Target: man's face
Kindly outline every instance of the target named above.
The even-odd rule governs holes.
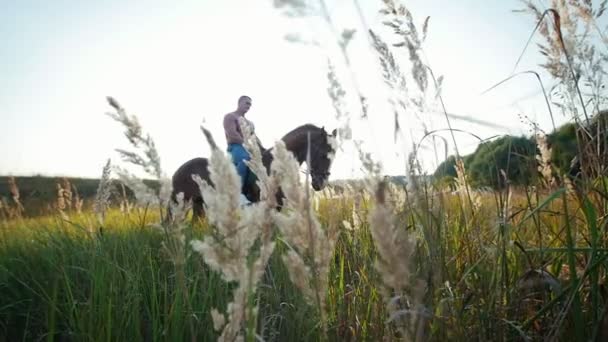
[[[238,104],[238,108],[240,112],[244,114],[248,112],[251,106],[251,99],[247,97],[243,97],[245,98],[241,98]]]

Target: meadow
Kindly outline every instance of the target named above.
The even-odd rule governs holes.
[[[265,340],[381,340],[401,333],[418,340],[534,340],[547,337],[601,340],[605,335],[605,275],[606,259],[605,236],[598,205],[605,205],[591,196],[580,199],[564,191],[540,192],[513,191],[509,197],[500,193],[474,193],[476,201],[472,207],[457,193],[436,193],[431,197],[424,188],[412,193],[394,185],[387,188],[386,205],[394,209],[394,226],[380,228],[369,225],[389,219],[389,213],[373,216],[375,195],[353,187],[338,196],[328,189],[314,199],[314,212],[324,229],[335,229],[337,236],[331,257],[326,260],[328,268],[323,313],[302,292],[284,257],[290,246],[279,237],[256,290],[244,302],[256,308],[254,318],[247,316],[242,324]],[[71,213],[32,219],[23,218],[2,222],[0,268],[2,340],[210,340],[217,339],[211,309],[225,310],[237,287],[205,263],[201,255],[183,248],[179,256],[167,249],[168,236],[161,230],[150,226],[159,221],[158,211],[138,208],[129,213],[115,208],[107,211],[103,226],[97,226],[93,212]],[[214,232],[206,222],[194,225],[186,222],[181,229],[186,240],[201,239]],[[402,293],[387,289],[388,284],[402,284]]]
[[[13,182],[0,210],[0,341],[123,341],[257,341],[466,341],[607,340],[608,332],[606,273],[608,266],[607,220],[608,190],[605,175],[605,132],[589,135],[583,120],[576,121],[579,173],[573,176],[551,164],[551,148],[538,132],[537,147],[526,165],[533,176],[524,185],[513,180],[497,154],[489,168],[498,180],[493,188],[479,187],[455,148],[453,176],[437,179],[422,172],[414,152],[409,160],[406,182],[396,182],[383,176],[378,165],[362,150],[358,151],[368,176],[358,181],[332,182],[316,193],[294,158],[279,140],[273,147],[274,162],[266,173],[255,137],[243,126],[247,148],[253,157],[249,167],[257,175],[262,199],[251,206],[239,206],[239,177],[223,150],[214,148],[209,158],[211,187],[206,179],[194,178],[206,202],[206,218],[191,221],[191,205],[179,196],[171,200],[171,182],[164,174],[152,139],[116,99],[108,97],[109,116],[122,125],[134,151],[118,150],[126,163],[144,169],[153,181],[143,181],[109,160],[88,203],[60,184],[42,216],[30,215],[20,200],[18,181]],[[566,99],[563,107],[582,116],[600,112],[604,53],[590,54],[586,40],[578,40],[577,29],[604,13],[605,0],[598,9],[586,2],[552,1],[556,10],[540,11],[530,3],[529,9],[538,21],[537,31],[545,40],[549,72],[564,83],[554,91]],[[437,81],[420,57],[428,21],[418,30],[407,8],[386,0],[387,25],[404,38],[404,43],[393,47],[408,52],[411,74],[400,68],[389,47],[376,33],[369,31],[388,85],[397,89],[406,82],[419,92],[403,100],[421,110],[441,99]],[[330,63],[329,89],[338,117],[343,113],[344,90]],[[588,101],[577,101],[584,96],[571,72],[575,70],[599,81],[589,83],[593,90]],[[275,194],[279,186],[286,199],[278,212]],[[202,130],[212,147],[216,144],[202,126]],[[560,21],[569,12],[570,24]],[[599,67],[584,68],[586,62]]]

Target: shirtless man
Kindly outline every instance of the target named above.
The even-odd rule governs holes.
[[[241,204],[247,204],[251,202],[242,194],[242,190],[247,176],[248,169],[244,161],[246,160],[250,160],[250,157],[243,145],[244,139],[239,123],[239,121],[242,117],[253,129],[253,123],[252,123],[244,117],[251,107],[251,97],[243,95],[238,100],[238,105],[236,110],[225,115],[224,117],[223,124],[228,147],[227,151],[231,154],[233,162],[241,179],[241,195],[240,196]]]

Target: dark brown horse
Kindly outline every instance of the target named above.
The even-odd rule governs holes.
[[[330,174],[329,170],[336,151],[333,143],[336,137],[336,129],[329,135],[324,129],[311,124],[305,124],[289,132],[282,138],[287,150],[292,152],[300,165],[307,159],[308,143],[308,133],[310,133],[310,163],[309,168],[311,176],[311,184],[314,190],[318,191],[324,188]],[[208,164],[208,158],[194,158],[183,164],[174,174],[172,178],[173,191],[171,197],[174,202],[178,193],[183,192],[185,202],[192,199],[193,215],[193,221],[204,214],[203,199],[198,186],[191,177],[196,174],[213,186],[209,177]],[[242,193],[252,202],[258,202],[260,198],[260,190],[250,169]],[[270,166],[273,160],[272,149],[262,149],[262,162],[270,175]],[[281,193],[277,197],[280,206],[282,202]]]

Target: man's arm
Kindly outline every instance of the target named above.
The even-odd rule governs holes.
[[[223,123],[226,136],[228,143],[236,143],[243,144],[243,138],[239,132],[237,128],[238,122],[235,116],[229,114],[224,117]]]

